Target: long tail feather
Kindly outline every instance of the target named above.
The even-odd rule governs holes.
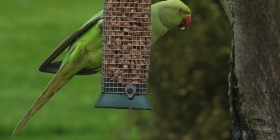
[[[26,114],[24,116],[17,126],[14,130],[12,134],[12,137],[14,137],[22,128],[35,113],[51,98],[60,88],[70,80],[73,76],[70,76],[66,78],[65,76],[61,76],[61,75],[60,71],[53,79],[48,85],[42,93],[37,99]]]

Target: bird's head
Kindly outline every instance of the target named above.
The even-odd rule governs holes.
[[[178,27],[182,30],[184,30],[188,28],[190,26],[191,22],[191,11],[188,6],[183,3],[182,1],[178,0],[169,0],[165,1],[162,1],[158,6],[160,12],[159,13],[160,19],[164,26],[170,29],[177,27]]]

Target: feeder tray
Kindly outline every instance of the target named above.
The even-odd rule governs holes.
[[[151,109],[151,105],[147,97],[148,78],[151,40],[151,4],[150,0],[105,0],[103,14],[103,27],[102,70],[102,92],[94,107],[109,108],[138,109]]]

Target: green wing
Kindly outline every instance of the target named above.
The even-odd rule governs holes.
[[[101,19],[102,19],[103,11],[101,11],[98,13],[89,20],[79,29],[60,43],[57,47],[47,59],[43,62],[39,68],[40,73],[41,72],[52,73],[57,73],[62,63],[62,60],[53,62],[65,49],[70,48],[75,41],[86,32],[93,26]],[[87,69],[85,68],[83,69],[76,74],[79,75],[84,75],[95,74],[97,71],[93,69]]]

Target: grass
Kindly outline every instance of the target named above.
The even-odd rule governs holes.
[[[31,0],[19,1],[12,0],[1,3],[0,7],[1,11],[0,22],[0,65],[0,71],[1,75],[0,82],[0,139],[8,139],[16,125],[54,75],[41,73],[37,70],[40,65],[60,42],[86,22],[89,18],[102,9],[103,1],[89,1],[85,0],[73,1],[63,1],[55,0],[35,1]],[[101,109],[95,109],[93,106],[100,93],[100,74],[91,76],[76,76],[65,86],[35,115],[30,120],[27,124],[17,136],[15,140],[38,140],[51,139],[55,140],[88,139],[104,140],[111,139],[118,139],[125,130],[124,138],[129,139],[138,139],[136,130],[127,117],[127,110]]]

